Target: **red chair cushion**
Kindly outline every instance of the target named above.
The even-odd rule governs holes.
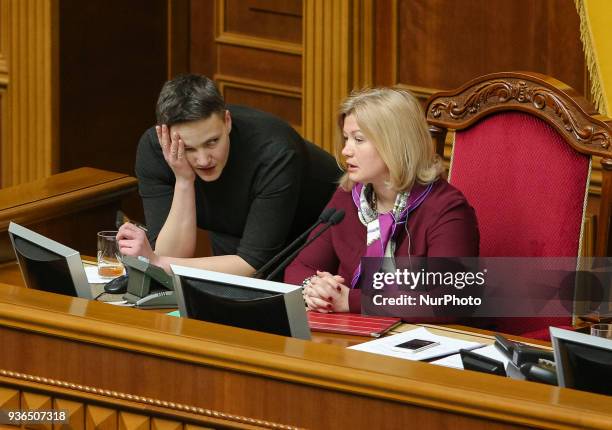
[[[578,256],[579,239],[583,216],[583,206],[588,177],[589,158],[573,150],[553,128],[538,118],[519,112],[509,112],[488,117],[468,129],[456,133],[450,182],[462,191],[476,211],[480,230],[480,256]]]
[[[462,191],[476,211],[480,232],[480,255],[484,257],[510,257],[517,256],[551,257],[578,256],[584,201],[589,173],[589,157],[574,151],[554,129],[539,118],[520,112],[503,112],[487,117],[468,129],[456,133],[450,177],[450,182]],[[535,337],[545,337],[549,325],[571,325],[569,318],[502,318],[497,321],[497,330],[514,334],[529,334]]]

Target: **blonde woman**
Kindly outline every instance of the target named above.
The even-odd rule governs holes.
[[[422,110],[417,100],[408,91],[391,88],[378,88],[352,93],[341,106],[338,121],[340,136],[336,145],[336,158],[345,172],[328,206],[345,211],[346,215],[343,221],[329,230],[301,252],[285,272],[285,282],[303,285],[305,302],[310,310],[322,312],[360,312],[360,259],[364,256],[378,257],[389,256],[478,256],[479,235],[474,211],[460,192],[440,177],[441,163],[434,151]]]

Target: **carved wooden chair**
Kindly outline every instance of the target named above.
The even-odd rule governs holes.
[[[609,242],[612,182],[612,120],[598,115],[592,105],[568,86],[548,76],[529,72],[505,72],[480,76],[456,90],[434,94],[427,102],[426,113],[431,132],[436,139],[438,153],[442,154],[448,129],[455,132],[448,180],[463,192],[476,211],[480,232],[480,255],[484,257],[574,257],[587,254],[607,257]],[[590,202],[596,206],[596,223],[593,227],[594,252],[581,252],[581,248],[593,157],[602,157],[602,175],[601,194]],[[498,330],[533,337],[546,337],[548,325],[569,326],[572,322],[567,319],[508,318],[499,320]]]

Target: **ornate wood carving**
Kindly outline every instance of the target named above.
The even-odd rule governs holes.
[[[183,424],[172,421],[162,419],[154,418],[151,421],[151,430],[182,430],[182,425]]]
[[[206,418],[213,418],[231,423],[255,426],[256,428],[282,430],[298,430],[297,427],[246,417],[179,403],[171,402],[120,392],[77,384],[59,380],[0,369],[0,376],[13,379],[19,387],[19,381],[35,383],[38,385],[37,390],[42,390],[48,393],[44,395],[28,393],[22,393],[21,400],[21,409],[36,409],[40,408],[47,409],[51,408],[51,398],[48,394],[55,392],[54,388],[67,389],[74,392],[71,397],[77,397],[81,394],[102,396],[112,400],[119,400],[133,402],[148,406],[159,407],[183,413],[190,413]],[[88,427],[95,428],[116,428],[118,410],[115,405],[93,406],[88,404],[85,413],[85,419]],[[13,405],[15,396],[12,390],[0,386],[0,406]],[[120,422],[126,423],[127,421],[141,425],[143,416],[136,416],[132,414],[124,416]],[[78,410],[72,405],[71,410]],[[136,428],[130,425],[130,429]]]
[[[55,398],[53,404],[53,408],[57,410],[66,410],[69,417],[69,421],[68,425],[71,430],[85,430],[85,404],[80,402],[63,399],[59,398]]]
[[[150,418],[144,415],[135,414],[121,411],[118,417],[118,430],[150,430]]]
[[[454,93],[444,93],[432,96],[427,105],[427,116],[429,123],[441,127],[459,129],[467,127],[480,118],[496,111],[513,109],[526,111],[549,120],[575,149],[594,155],[608,156],[612,155],[610,148],[612,141],[610,127],[586,114],[578,104],[567,95],[540,82],[512,77],[496,79],[480,79],[475,83],[471,83]]]
[[[426,105],[426,116],[431,127],[441,136],[440,129],[451,129],[460,130],[468,127],[480,119],[495,112],[504,111],[522,111],[541,118],[556,129],[563,138],[577,151],[590,156],[595,156],[595,161],[602,157],[601,163],[603,170],[598,168],[593,177],[597,183],[601,183],[601,200],[594,206],[598,206],[596,239],[587,239],[586,244],[597,255],[602,256],[609,255],[608,234],[610,227],[612,181],[610,168],[612,164],[612,120],[598,115],[590,103],[580,96],[570,87],[552,78],[534,72],[501,72],[478,77],[456,90],[438,93],[431,96]],[[440,148],[440,138],[438,138],[438,151]]]
[[[117,411],[113,409],[91,405],[87,405],[85,415],[85,429],[108,430],[117,430]]]
[[[0,385],[0,410],[7,410],[11,409],[13,410],[20,409],[20,395],[19,391],[14,389],[2,387]]]

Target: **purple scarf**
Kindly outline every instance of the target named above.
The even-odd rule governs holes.
[[[433,182],[425,186],[415,183],[411,190],[406,206],[396,218],[392,211],[387,213],[378,214],[378,218],[380,231],[380,237],[376,240],[367,246],[365,257],[383,257],[390,240],[395,239],[398,225],[406,223],[408,214],[415,209],[422,203],[432,190]],[[352,188],[352,195],[353,201],[359,212],[361,209],[361,193],[364,185],[359,183]],[[355,288],[361,273],[361,261],[354,273],[351,283],[351,288]]]

